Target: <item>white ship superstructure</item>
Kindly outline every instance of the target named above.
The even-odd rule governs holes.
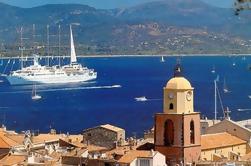
[[[19,70],[13,71],[8,75],[5,76],[11,85],[32,84],[36,83],[41,84],[57,84],[74,83],[83,82],[95,79],[97,78],[97,73],[92,69],[88,69],[87,67],[83,67],[82,65],[77,63],[76,53],[75,50],[73,38],[72,29],[70,25],[70,32],[71,60],[70,64],[63,66],[43,66],[39,64],[37,55],[34,57],[34,61],[33,65],[26,67],[22,68]]]

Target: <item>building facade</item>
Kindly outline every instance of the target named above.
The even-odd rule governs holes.
[[[91,144],[105,147],[109,148],[113,148],[118,145],[122,145],[124,143],[125,139],[125,130],[121,128],[107,124],[105,125],[101,125],[93,128],[87,129],[83,131],[83,139],[84,143],[89,144]]]

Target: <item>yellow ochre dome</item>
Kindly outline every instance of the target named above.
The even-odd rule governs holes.
[[[189,81],[183,77],[175,77],[171,79],[167,82],[166,87],[168,89],[193,89]]]

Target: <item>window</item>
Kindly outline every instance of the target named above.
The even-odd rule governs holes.
[[[150,160],[146,159],[140,159],[139,162],[139,166],[150,166]]]
[[[169,146],[173,145],[174,141],[174,125],[172,120],[168,119],[168,121],[167,119],[165,123],[164,134],[164,144],[165,146]]]
[[[173,110],[174,108],[173,103],[170,103],[169,108],[169,110]]]
[[[190,123],[190,143],[193,144],[195,143],[195,138],[194,127],[194,123],[193,119]]]

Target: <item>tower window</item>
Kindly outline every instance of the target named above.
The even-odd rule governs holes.
[[[169,110],[173,110],[174,108],[173,103],[170,103],[169,108]]]
[[[165,123],[164,138],[164,144],[165,146],[169,146],[173,145],[174,141],[174,125],[172,120],[168,119],[168,121],[167,119]]]
[[[194,123],[193,119],[190,123],[190,143],[193,144],[195,143],[195,136],[194,127]]]

